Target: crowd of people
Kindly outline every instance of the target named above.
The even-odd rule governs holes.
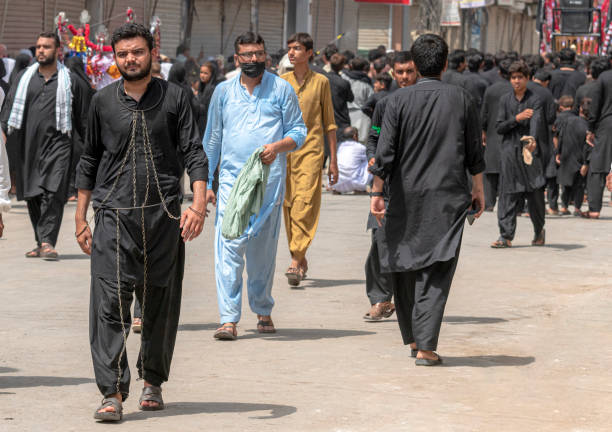
[[[344,193],[370,191],[371,246],[365,265],[367,295],[371,306],[363,319],[375,321],[397,314],[402,337],[417,365],[434,366],[443,363],[436,351],[443,314],[458,261],[464,224],[497,207],[500,237],[490,245],[494,248],[511,248],[518,215],[528,214],[534,224],[533,246],[545,246],[545,215],[571,215],[594,219],[600,216],[605,185],[612,191],[612,71],[609,57],[579,58],[568,48],[554,55],[520,56],[513,52],[487,56],[475,50],[450,52],[444,39],[432,33],[418,37],[409,51],[389,52],[383,46],[369,52],[367,59],[329,44],[316,58],[312,36],[300,32],[288,38],[286,50],[269,56],[262,36],[248,31],[236,38],[233,56],[224,63],[217,57],[201,64],[180,46],[174,62],[160,55],[148,28],[130,22],[114,31],[111,41],[115,62],[122,78],[94,92],[79,57],[60,61],[61,43],[55,31],[38,35],[33,55],[22,52],[12,61],[1,45],[0,215],[10,207],[9,190],[26,202],[37,245],[25,257],[58,260],[56,245],[66,201],[76,200],[75,237],[83,252],[91,256],[90,344],[97,384],[104,398],[93,417],[103,421],[120,421],[131,382],[125,344],[131,325],[142,335],[137,367],[144,384],[138,407],[144,410],[164,409],[161,386],[168,379],[179,319],[186,243],[200,235],[211,203],[215,208],[214,255],[220,326],[213,334],[217,340],[237,340],[245,269],[249,308],[256,316],[259,333],[274,333],[272,291],[281,218],[284,222],[291,259],[285,272],[289,285],[298,286],[309,273],[307,255],[317,230],[323,189]],[[187,173],[193,196],[188,206],[181,211],[183,173]],[[96,228],[92,230],[88,213],[91,204]],[[586,191],[589,211],[581,211]],[[133,324],[130,309],[136,303]]]

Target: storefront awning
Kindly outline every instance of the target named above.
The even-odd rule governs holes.
[[[412,5],[412,0],[355,0],[356,2],[369,3],[385,4],[396,5],[403,5],[408,6]]]

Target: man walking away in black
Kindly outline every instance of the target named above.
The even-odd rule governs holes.
[[[414,86],[399,90],[389,97],[376,155],[376,161],[371,170],[375,175],[370,209],[380,224],[378,240],[381,271],[392,274],[395,279],[395,296],[398,320],[404,343],[411,346],[417,365],[432,366],[441,364],[442,360],[436,351],[445,306],[458,260],[465,219],[471,209],[478,218],[485,207],[482,177],[485,166],[477,106],[471,97],[461,88],[440,82],[441,75],[446,65],[448,46],[441,37],[427,33],[416,40],[411,50],[415,64],[422,78]],[[386,209],[382,190],[386,178],[389,182],[389,203]],[[472,188],[470,192],[468,172],[472,175]]]

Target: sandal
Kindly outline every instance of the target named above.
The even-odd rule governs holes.
[[[50,244],[40,248],[40,257],[48,261],[57,261],[59,256],[57,251],[53,249],[53,248]]]
[[[224,340],[237,340],[237,331],[236,327],[234,323],[224,323],[221,327],[216,330],[213,336],[215,339]]]
[[[141,333],[142,329],[142,319],[140,318],[134,318],[133,321],[132,327],[132,331],[135,333]]]
[[[101,404],[99,408],[95,411],[94,415],[94,419],[104,421],[120,421],[122,418],[122,403],[115,397],[109,397],[103,399]],[[110,411],[100,412],[100,410],[112,406],[115,411]]]
[[[40,256],[40,250],[41,250],[40,246],[28,252],[26,252],[25,257],[28,258],[39,258]]]
[[[160,386],[145,386],[142,391],[141,396],[139,400],[139,409],[143,411],[152,411],[163,410],[165,407],[161,394],[162,390]],[[159,405],[155,406],[143,406],[142,403],[144,402],[155,402]]]
[[[363,319],[371,322],[375,321],[379,321],[384,318],[389,318],[395,311],[395,306],[390,302],[382,302],[372,305],[370,310],[364,315]]]
[[[302,273],[299,268],[293,267],[289,267],[286,272],[285,275],[287,277],[289,285],[294,286],[299,286],[300,283],[302,279]]]
[[[415,365],[418,366],[437,366],[442,364],[443,362],[442,358],[436,353],[437,357],[438,358],[434,360],[428,359],[421,359],[417,358],[415,361]]]
[[[500,238],[491,244],[491,248],[511,248],[512,246],[511,241],[503,238]]]
[[[545,244],[545,229],[542,229],[540,233],[537,237],[535,237],[531,244],[533,245],[531,246],[544,246]]]
[[[276,330],[273,323],[271,319],[267,320],[260,319],[260,317],[258,317],[257,328],[258,332],[261,333],[276,333]]]

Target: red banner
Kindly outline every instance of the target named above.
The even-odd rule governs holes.
[[[412,5],[412,0],[355,0],[356,2],[371,3],[383,4],[398,5],[404,5],[408,6]]]

